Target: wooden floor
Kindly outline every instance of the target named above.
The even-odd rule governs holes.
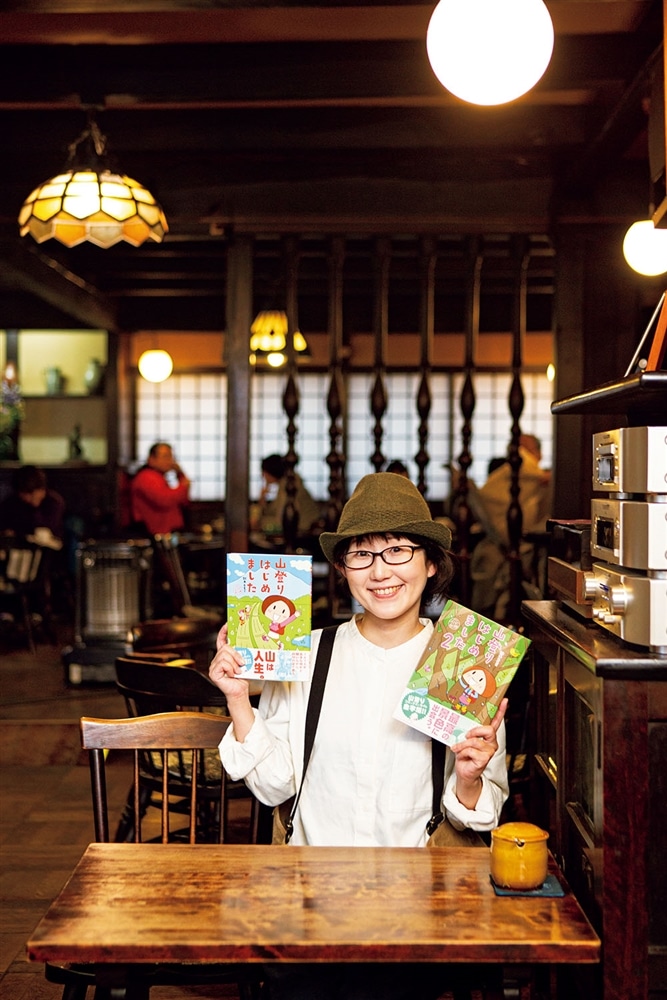
[[[0,1000],[60,1000],[62,988],[45,980],[42,966],[26,961],[25,942],[67,878],[86,845],[94,839],[90,802],[90,790],[87,760],[79,745],[78,721],[81,715],[104,717],[125,717],[125,704],[112,684],[66,686],[61,651],[71,638],[66,625],[58,628],[57,642],[40,642],[34,656],[10,633],[9,638],[0,630]],[[237,992],[229,985],[195,989],[154,988],[150,1000],[237,1000]],[[109,758],[109,800],[119,816],[131,782],[130,760]],[[246,816],[236,816],[237,833],[229,838],[244,837]],[[481,1000],[481,995],[473,990],[472,1000]],[[451,1000],[452,994],[444,992],[441,1000]]]
[[[87,760],[79,745],[78,722],[80,716],[125,717],[125,703],[111,684],[66,687],[60,653],[68,638],[66,631],[55,645],[39,643],[36,655],[0,635],[0,1000],[59,1000],[63,988],[45,981],[43,967],[26,961],[25,942],[70,872],[87,844],[94,839]],[[119,814],[131,783],[130,761],[109,759],[109,798]],[[185,1000],[198,997],[235,998],[237,993],[229,987],[209,987],[204,990],[152,989],[150,1000]]]

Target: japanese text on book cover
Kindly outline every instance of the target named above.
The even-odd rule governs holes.
[[[472,727],[488,724],[493,718],[530,643],[529,639],[453,601],[448,601],[441,614],[431,638],[406,686],[394,717],[420,731],[449,745],[462,741]]]
[[[306,555],[228,553],[227,558],[227,616],[229,641],[244,657],[246,667],[242,676],[272,680],[306,680],[309,671],[311,636],[312,598],[312,557]]]

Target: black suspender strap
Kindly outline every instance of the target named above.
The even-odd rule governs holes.
[[[285,844],[289,843],[293,832],[293,821],[303,787],[306,771],[312,750],[320,713],[329,666],[336,632],[339,625],[324,627],[321,635],[314,667],[306,714],[303,769],[301,781],[288,818],[285,825]]]
[[[446,749],[445,744],[436,739],[432,739],[432,779],[433,787],[432,816],[427,825],[427,834],[431,835],[444,819],[442,808],[442,799],[444,783],[444,772]]]
[[[314,668],[306,715],[303,768],[301,781],[285,826],[285,844],[289,844],[293,831],[293,821],[303,787],[306,771],[314,743],[336,631],[339,625],[326,627],[322,631]],[[431,742],[432,756],[432,781],[433,785],[432,816],[427,826],[427,831],[430,836],[443,820],[442,801],[446,745],[433,738]]]

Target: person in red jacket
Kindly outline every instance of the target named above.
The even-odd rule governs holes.
[[[134,523],[143,527],[150,535],[163,534],[185,528],[183,509],[189,502],[190,481],[175,460],[171,446],[164,442],[156,442],[150,449],[146,464],[142,466],[131,481],[130,492],[132,518]]]

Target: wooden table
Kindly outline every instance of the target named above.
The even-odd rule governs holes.
[[[129,964],[147,962],[352,962],[441,961],[449,963],[598,963],[600,942],[569,889],[563,898],[498,897],[489,881],[489,853],[482,849],[320,848],[247,845],[167,845],[91,844],[28,942],[30,960]]]

